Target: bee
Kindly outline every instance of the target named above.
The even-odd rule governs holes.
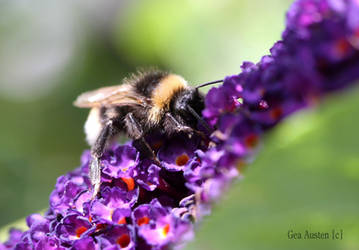
[[[133,140],[133,144],[142,155],[150,156],[156,163],[160,164],[153,151],[145,139],[145,136],[154,132],[159,131],[165,135],[170,136],[175,133],[184,132],[190,135],[197,133],[204,134],[196,129],[197,123],[199,123],[208,131],[212,130],[200,115],[204,107],[204,97],[197,88],[223,81],[215,81],[197,86],[196,88],[190,87],[184,78],[178,75],[158,70],[150,70],[148,71],[140,71],[130,77],[124,79],[122,84],[116,86],[104,87],[96,90],[83,93],[75,100],[74,105],[81,108],[89,108],[91,109],[84,127],[87,142],[91,147],[91,161],[89,171],[89,176],[93,190],[93,198],[99,192],[101,172],[100,159],[108,145],[120,134],[125,134]]]

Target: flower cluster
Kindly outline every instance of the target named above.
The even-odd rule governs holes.
[[[140,159],[139,154],[131,144],[115,145],[106,151],[101,160],[102,168],[102,182],[99,194],[95,199],[91,199],[90,184],[87,176],[90,158],[88,150],[83,154],[81,167],[65,175],[58,178],[55,189],[50,196],[50,208],[44,216],[36,214],[30,215],[27,219],[29,230],[22,232],[18,230],[11,230],[9,240],[0,245],[1,249],[167,249],[185,242],[193,236],[193,225],[210,212],[211,204],[219,199],[232,180],[240,178],[241,167],[251,161],[258,145],[261,134],[274,126],[284,118],[297,110],[313,105],[325,94],[349,85],[359,78],[359,2],[355,0],[298,0],[292,6],[287,15],[287,24],[282,39],[274,45],[269,56],[264,56],[259,63],[254,64],[247,62],[242,65],[242,72],[238,75],[226,77],[222,86],[209,90],[206,98],[203,116],[215,130],[208,141],[196,136],[178,135],[165,139],[152,135],[148,140],[161,163],[161,168],[149,159]]]

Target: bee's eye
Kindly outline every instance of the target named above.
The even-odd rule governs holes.
[[[186,100],[185,96],[181,96],[183,97],[178,98],[175,104],[175,108],[177,111],[181,111],[186,110],[187,102],[187,98]]]
[[[188,112],[187,107],[188,107],[190,103],[192,98],[193,98],[193,92],[191,91],[186,91],[182,92],[180,96],[179,96],[175,102],[175,103],[174,107],[176,111],[184,115],[186,115]]]

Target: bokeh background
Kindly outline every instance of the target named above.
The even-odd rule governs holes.
[[[50,1],[0,0],[0,228],[5,226],[31,213],[40,211],[48,206],[48,197],[55,184],[57,177],[78,166],[81,152],[87,148],[82,128],[88,111],[73,107],[72,102],[80,92],[107,85],[114,85],[138,67],[155,66],[183,75],[189,82],[196,84],[218,79],[239,72],[241,63],[246,60],[257,62],[279,38],[284,28],[285,13],[292,0],[187,0],[177,1],[159,0],[145,1],[106,0]],[[205,219],[198,231],[197,239],[187,246],[190,249],[359,249],[359,137],[357,128],[359,123],[359,88],[353,88],[348,91],[330,97],[314,109],[300,113],[285,122],[266,138],[261,152],[255,162],[246,170],[244,180],[235,184],[214,209],[213,215]],[[344,240],[289,240],[287,234],[290,229],[300,233],[306,230],[325,232],[344,229]]]

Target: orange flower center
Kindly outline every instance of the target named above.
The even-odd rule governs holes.
[[[144,216],[140,218],[137,220],[137,225],[142,226],[140,225],[148,224],[150,220],[147,216]]]
[[[187,154],[185,153],[182,154],[177,157],[175,163],[176,161],[176,165],[181,166],[183,166],[188,162],[189,158]]]
[[[121,235],[121,236],[117,238],[116,242],[119,246],[120,245],[121,248],[123,248],[127,247],[130,243],[130,236],[128,234],[125,234]]]
[[[344,55],[349,52],[350,48],[350,44],[347,40],[343,38],[343,39],[338,40],[335,45],[335,47],[337,51],[339,54],[340,55]]]
[[[255,147],[258,143],[258,136],[255,134],[251,134],[249,135],[245,138],[244,142],[247,147],[251,148]]]
[[[126,223],[126,219],[127,218],[123,217],[118,220],[118,224],[126,224],[127,222]]]
[[[134,189],[135,185],[134,179],[130,177],[124,177],[120,178],[125,182],[129,191],[132,191]]]
[[[108,226],[105,224],[101,223],[96,225],[96,230],[98,231],[106,228]]]
[[[280,107],[276,107],[278,108],[275,108],[270,111],[270,115],[272,119],[277,120],[282,116],[283,112],[281,108]]]
[[[170,225],[168,224],[166,224],[162,229],[162,236],[165,237],[166,237],[170,229]]]
[[[158,141],[158,142],[153,143],[152,147],[155,151],[159,151],[158,150],[163,144],[163,142],[162,141]]]
[[[87,231],[87,228],[83,226],[79,227],[78,227],[75,232],[77,237],[80,238],[82,234],[86,231]]]

